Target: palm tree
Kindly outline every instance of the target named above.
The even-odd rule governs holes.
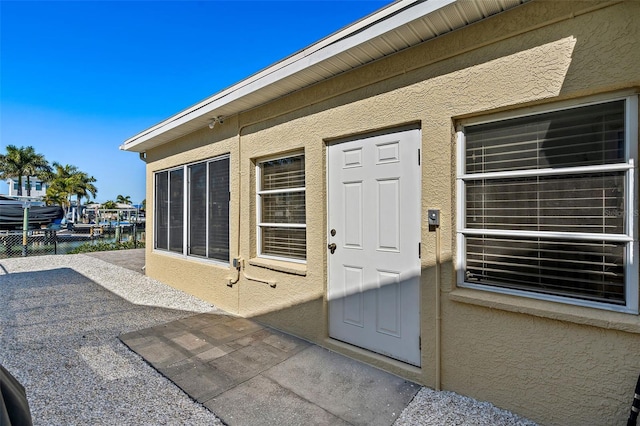
[[[81,212],[81,201],[84,196],[89,199],[91,194],[94,198],[97,193],[97,189],[93,183],[97,181],[93,176],[89,176],[84,172],[79,171],[72,176],[72,182],[71,182],[73,194],[77,197],[77,202],[76,219],[80,220]]]
[[[110,209],[116,209],[117,207],[117,203],[111,200],[108,200],[101,204],[101,208],[109,210]]]
[[[71,203],[71,196],[75,194],[75,185],[73,176],[79,172],[76,166],[68,165],[63,165],[54,161],[53,166],[54,167],[53,178],[51,184],[47,191],[47,195],[52,199],[64,200],[59,202],[64,211],[66,218],[66,215]]]
[[[95,197],[97,193],[97,188],[93,184],[97,180],[92,176],[90,176],[86,173],[79,170],[76,166],[70,165],[63,165],[54,161],[54,171],[51,185],[47,192],[48,197],[52,200],[57,200],[65,211],[65,216],[71,204],[71,197],[76,195],[78,208],[80,206],[82,198],[91,195]]]
[[[73,180],[72,185],[74,189],[74,193],[77,197],[77,206],[79,207],[81,204],[81,198],[86,197],[89,201],[89,194],[95,198],[97,193],[97,189],[93,183],[97,181],[93,176],[89,176],[85,173],[80,171],[73,175]]]
[[[62,207],[66,215],[66,210],[68,206],[68,198],[67,194],[59,191],[54,187],[52,186],[47,188],[45,197],[44,198],[44,202],[48,205],[58,205]]]
[[[48,181],[51,176],[51,168],[48,162],[42,154],[38,154],[32,146],[22,147],[19,148],[14,145],[8,145],[6,148],[6,154],[0,154],[0,179],[5,179],[17,177],[18,181],[18,190],[17,195],[22,196],[22,177],[26,175],[27,183],[27,195],[31,196],[31,190],[30,177],[35,176],[43,180]]]
[[[65,185],[69,184],[68,180],[74,175],[78,173],[79,171],[77,167],[69,164],[63,165],[57,162],[53,162],[53,181],[54,185],[57,182],[60,186],[61,184]]]
[[[117,195],[116,200],[117,203],[128,204],[132,204],[131,201],[131,197],[129,196]]]

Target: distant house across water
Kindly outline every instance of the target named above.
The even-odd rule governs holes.
[[[31,197],[43,197],[46,195],[46,191],[50,183],[44,182],[40,179],[36,177],[29,177],[29,183],[31,187]],[[18,188],[18,178],[7,178],[8,191],[7,195],[11,196],[15,196],[19,195]],[[28,192],[27,181],[27,177],[23,175],[22,180],[22,195],[26,196]]]

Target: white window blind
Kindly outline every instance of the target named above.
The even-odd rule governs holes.
[[[305,181],[305,163],[303,155],[289,157],[261,162],[258,166],[258,220],[259,250],[260,254],[275,257],[302,260],[306,259],[306,224]]]
[[[623,99],[464,127],[463,171],[459,176],[465,224],[461,227],[463,267],[461,283],[565,297],[606,304],[628,306],[629,285],[637,285],[637,277],[629,277],[629,256],[633,240],[629,198],[633,167],[626,127],[628,102]]]

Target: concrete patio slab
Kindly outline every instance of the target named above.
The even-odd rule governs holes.
[[[248,319],[235,317],[224,313],[203,313],[120,336],[120,340],[197,401],[210,409],[229,425],[270,424],[288,425],[313,424],[391,425],[415,395],[420,386],[380,370],[311,344]]]
[[[144,273],[145,257],[145,251],[144,247],[139,249],[117,250],[85,253],[88,256],[93,257],[119,266],[140,273]]]
[[[317,346],[312,346],[267,371],[263,375],[307,400],[330,412],[336,416],[351,424],[370,425],[388,425],[393,423],[397,417],[413,398],[420,387],[396,376]]]
[[[332,425],[349,425],[346,422],[314,404],[307,401],[296,394],[265,377],[259,375],[226,392],[219,396],[208,401],[204,405],[219,416],[226,423],[232,425]]]

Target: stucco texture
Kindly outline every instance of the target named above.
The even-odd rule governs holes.
[[[230,287],[226,284],[238,273],[228,265],[190,259],[153,250],[153,232],[147,232],[147,274],[239,315],[254,317],[273,326],[435,388],[439,357],[441,387],[487,401],[548,425],[622,424],[626,417],[640,366],[640,323],[638,317],[620,313],[605,318],[595,309],[571,307],[572,315],[562,314],[563,305],[512,297],[493,304],[485,292],[457,289],[455,283],[455,172],[455,129],[459,120],[625,90],[637,91],[640,86],[640,21],[640,2],[533,1],[510,11],[417,46],[236,116],[212,130],[205,128],[147,153],[147,199],[153,199],[153,176],[156,171],[228,153],[231,159],[231,256],[244,259],[239,282]],[[420,125],[422,137],[422,218],[429,208],[441,209],[441,227],[433,231],[423,219],[421,297],[422,368],[413,367],[328,339],[326,291],[327,272],[326,144],[352,136],[410,124]],[[306,175],[307,263],[297,264],[256,258],[256,233],[255,164],[269,156],[305,152]],[[435,306],[437,284],[442,288],[441,347],[437,348]]]

